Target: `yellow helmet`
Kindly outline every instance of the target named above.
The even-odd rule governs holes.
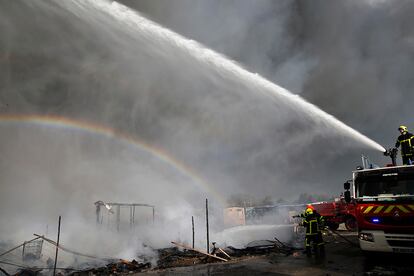
[[[400,131],[401,130],[405,132],[409,131],[408,130],[408,128],[406,126],[402,125],[400,126],[399,126],[398,130]]]
[[[306,216],[307,215],[313,214],[313,210],[311,208],[307,208],[305,212]]]

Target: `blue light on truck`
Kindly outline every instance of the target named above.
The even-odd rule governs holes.
[[[372,218],[372,222],[375,223],[379,223],[380,222],[379,218]]]

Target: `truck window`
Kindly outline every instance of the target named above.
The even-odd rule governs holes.
[[[366,176],[364,177],[359,177],[355,180],[357,191],[357,196],[359,197],[368,196],[372,197],[382,195],[414,195],[414,176]]]

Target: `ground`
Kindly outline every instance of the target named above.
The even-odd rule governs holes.
[[[337,236],[325,236],[327,242],[326,247],[326,257],[322,259],[309,258],[300,251],[295,252],[293,255],[286,256],[276,252],[257,256],[248,256],[235,259],[226,263],[213,263],[171,268],[162,270],[149,271],[133,275],[245,275],[414,275],[414,255],[405,255],[385,254],[368,256],[364,255],[358,247],[352,245],[347,241]],[[340,232],[350,241],[356,244],[358,243],[356,233],[348,233]]]

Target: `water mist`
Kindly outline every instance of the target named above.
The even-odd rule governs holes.
[[[303,113],[303,116],[308,116],[320,126],[326,128],[333,129],[340,133],[358,141],[373,149],[384,152],[385,148],[369,138],[313,105],[306,101],[298,95],[294,95],[285,89],[269,81],[257,74],[249,72],[236,63],[192,40],[187,39],[182,36],[151,21],[142,16],[137,12],[119,3],[102,0],[96,0],[88,2],[76,1],[64,5],[72,9],[75,5],[79,6],[93,14],[95,9],[97,9],[111,16],[126,27],[131,34],[149,39],[158,46],[164,44],[176,48],[180,51],[191,57],[197,62],[216,71],[225,78],[242,85],[247,86],[252,93],[261,93],[263,96],[268,97],[278,105],[290,106],[299,113]]]

